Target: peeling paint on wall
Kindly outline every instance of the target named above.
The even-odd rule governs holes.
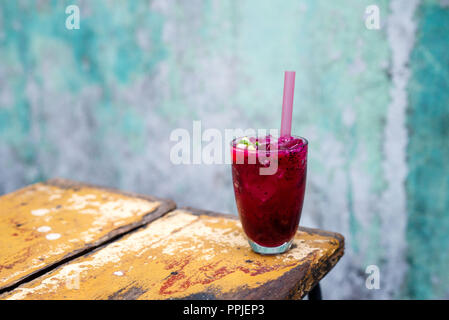
[[[381,234],[390,236],[382,236],[381,244],[385,252],[385,266],[382,274],[383,294],[383,298],[395,297],[399,298],[402,293],[397,289],[402,287],[407,268],[406,253],[407,246],[406,235],[406,227],[407,219],[405,182],[407,174],[406,151],[408,140],[406,125],[406,112],[408,103],[406,87],[410,77],[410,53],[414,45],[416,26],[414,15],[420,1],[413,1],[395,0],[390,3],[391,12],[389,16],[387,34],[391,51],[390,66],[389,70],[392,80],[390,92],[391,99],[387,113],[384,135],[384,159],[383,164],[385,177],[387,184],[381,200],[382,224]]]

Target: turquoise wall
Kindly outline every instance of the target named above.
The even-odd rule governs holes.
[[[172,198],[179,204],[232,213],[236,213],[229,166],[223,165],[176,166],[169,162],[170,134],[176,128],[192,129],[192,120],[202,120],[202,128],[275,128],[279,126],[284,70],[297,70],[293,132],[309,139],[309,173],[305,206],[301,224],[340,232],[346,236],[346,255],[322,283],[325,298],[449,298],[449,232],[449,166],[446,160],[449,156],[449,3],[445,0],[343,0],[339,1],[309,0],[260,1],[166,1],[33,1],[0,1],[0,195],[31,183],[58,176]],[[65,7],[71,4],[80,5],[81,23],[79,31],[65,29]],[[367,30],[364,19],[365,8],[372,3],[380,7],[381,30]],[[366,268],[371,264],[380,268],[381,288],[373,291],[365,288]]]
[[[449,161],[449,26],[449,2],[442,10],[440,2],[430,1],[420,7],[417,13],[418,27],[417,42],[410,58],[412,76],[408,88],[410,100],[407,122],[409,134],[409,142],[407,150],[409,172],[406,185],[408,205],[407,241],[409,245],[407,259],[410,265],[407,281],[408,292],[411,297],[427,298],[448,297],[449,291],[449,275],[447,271],[449,264]]]

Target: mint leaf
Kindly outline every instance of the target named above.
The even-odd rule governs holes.
[[[248,145],[247,146],[251,144],[248,138],[246,137],[243,138],[237,143],[242,144]]]

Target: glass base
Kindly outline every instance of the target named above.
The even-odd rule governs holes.
[[[260,254],[270,255],[274,254],[278,254],[286,252],[290,248],[293,241],[294,240],[292,240],[281,245],[276,247],[265,247],[258,244],[248,239],[248,241],[253,251]]]

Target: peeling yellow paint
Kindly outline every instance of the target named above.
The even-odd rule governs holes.
[[[0,287],[6,287],[27,275],[55,262],[67,255],[105,237],[110,232],[119,227],[139,221],[142,217],[158,208],[160,203],[139,198],[127,196],[102,189],[92,187],[64,188],[39,183],[0,197]]]
[[[119,297],[145,299],[181,298],[192,294],[209,291],[216,291],[222,294],[231,293],[237,290],[257,288],[270,281],[277,279],[289,271],[305,262],[315,263],[332,255],[342,245],[333,238],[323,235],[298,232],[294,240],[295,246],[285,254],[273,256],[262,256],[251,251],[243,234],[239,221],[222,217],[212,217],[205,215],[195,215],[183,210],[176,210],[153,222],[143,229],[135,232],[87,256],[81,257],[56,269],[49,273],[2,296],[2,299],[105,299]],[[79,289],[74,289],[66,284],[75,274],[79,281]],[[138,288],[139,295],[126,297],[126,292],[132,288]],[[319,257],[312,261],[311,256]]]

